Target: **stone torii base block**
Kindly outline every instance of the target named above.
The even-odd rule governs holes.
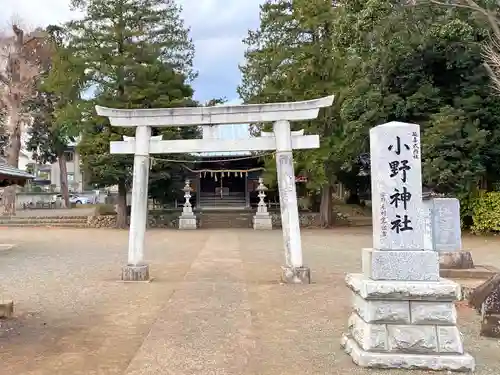
[[[282,272],[281,281],[286,284],[311,284],[311,273],[310,268],[306,267],[299,267],[295,268],[287,267],[282,267]]]
[[[122,281],[150,281],[149,269],[149,265],[127,265],[122,268]]]

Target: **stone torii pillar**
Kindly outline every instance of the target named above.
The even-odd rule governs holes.
[[[131,212],[128,249],[128,264],[122,268],[122,280],[129,281],[144,281],[149,280],[149,266],[144,263],[144,251],[145,235],[147,224],[149,167],[150,163],[149,156],[149,147],[151,135],[151,128],[148,126],[138,126],[136,129],[136,144],[134,156],[132,191]]]
[[[293,160],[291,130],[289,121],[282,120],[274,123],[274,133],[276,140],[276,159],[278,180],[280,207],[282,222],[282,227],[285,250],[285,259],[286,263],[283,268],[282,281],[289,283],[310,283],[310,269],[303,266],[300,227]]]
[[[112,126],[136,127],[136,137],[124,137],[124,141],[110,142],[110,153],[115,154],[134,154],[134,162],[131,222],[129,237],[129,253],[128,264],[123,268],[122,279],[129,281],[141,281],[149,279],[149,270],[143,259],[144,253],[144,241],[147,219],[147,199],[149,160],[149,154],[182,153],[194,153],[220,151],[259,151],[276,150],[276,158],[285,253],[285,264],[283,268],[282,281],[289,283],[310,283],[310,271],[303,263],[292,149],[319,148],[319,135],[303,135],[303,131],[291,132],[290,121],[308,120],[317,118],[320,108],[331,106],[334,96],[311,100],[295,102],[207,107],[155,109],[115,109],[96,106],[97,114],[108,117]],[[261,123],[270,122],[274,123],[273,133],[262,132],[261,137],[232,140],[208,139],[171,140],[164,141],[159,137],[150,137],[152,126],[161,127]]]

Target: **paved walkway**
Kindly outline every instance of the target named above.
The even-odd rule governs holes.
[[[149,284],[125,284],[117,281],[120,267],[126,260],[127,232],[114,230],[16,229],[0,230],[0,242],[18,243],[18,247],[0,253],[0,280],[4,295],[15,300],[17,319],[0,323],[1,375],[66,375],[121,374],[132,375],[187,374],[198,375],[365,374],[386,374],[381,370],[368,370],[356,367],[339,347],[340,336],[345,329],[350,309],[348,291],[343,282],[344,273],[360,270],[361,248],[370,245],[371,235],[367,227],[329,231],[315,230],[303,231],[304,255],[313,272],[313,284],[305,286],[280,285],[278,281],[283,257],[280,231],[256,232],[249,230],[217,230],[188,232],[161,230],[150,231],[147,235],[147,255],[155,281]],[[477,359],[479,375],[497,374],[500,345],[498,341],[478,337],[479,320],[477,315],[466,307],[459,310],[461,328],[466,338],[466,346]],[[464,246],[474,248],[475,260],[500,266],[500,242],[494,238],[466,238]],[[420,372],[393,371],[389,374],[424,374]]]
[[[224,235],[223,242],[220,236],[209,235],[205,244],[185,275],[182,285],[174,292],[161,316],[153,326],[151,331],[126,372],[130,375],[155,374],[182,374],[186,373],[211,374],[243,374],[248,364],[250,354],[255,345],[252,329],[252,320],[249,295],[245,280],[245,273],[239,250],[239,240],[237,234],[230,232]]]

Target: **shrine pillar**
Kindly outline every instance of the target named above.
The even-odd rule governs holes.
[[[285,249],[285,264],[283,268],[282,278],[285,283],[310,283],[310,269],[303,266],[303,261],[301,241],[300,227],[293,160],[291,130],[289,121],[284,120],[274,122],[274,134],[276,141],[276,157],[279,193],[282,227]]]
[[[149,149],[151,133],[151,128],[148,126],[137,126],[135,139],[136,143],[134,157],[131,211],[129,236],[128,251],[128,260],[127,265],[122,268],[122,280],[127,281],[145,281],[149,280],[149,266],[144,263],[144,249],[145,235],[147,223],[148,203],[149,156]]]

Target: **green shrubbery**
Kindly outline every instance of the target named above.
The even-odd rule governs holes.
[[[462,200],[462,204],[467,207],[462,208],[462,215],[466,214],[465,210],[469,211],[472,218],[472,224],[470,228],[473,232],[479,234],[500,232],[500,192],[486,192],[482,191],[467,201]]]

